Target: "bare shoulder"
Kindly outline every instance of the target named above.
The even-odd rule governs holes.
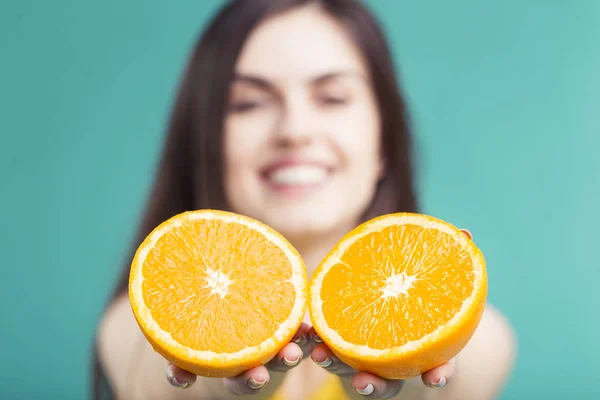
[[[457,372],[455,378],[445,391],[444,399],[479,400],[496,399],[500,394],[511,373],[515,363],[517,352],[517,342],[515,333],[509,321],[497,308],[488,303],[479,326],[470,341],[457,358]]]
[[[98,330],[97,344],[99,360],[113,391],[114,396],[119,399],[135,400],[139,399],[180,398],[172,396],[173,388],[168,384],[164,373],[167,362],[158,353],[154,352],[151,346],[142,333],[136,321],[127,296],[123,295],[114,300],[101,319]]]
[[[115,299],[106,310],[98,326],[97,346],[100,363],[111,385],[116,392],[121,392],[126,384],[130,360],[136,351],[136,347],[141,346],[142,336],[138,328],[128,301],[127,297],[124,295]]]
[[[491,360],[495,360],[499,362],[510,362],[516,353],[516,336],[511,324],[505,316],[495,307],[488,303],[486,307],[479,326],[468,345],[465,348],[466,354],[478,354],[483,351]]]

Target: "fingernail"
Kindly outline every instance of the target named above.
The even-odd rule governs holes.
[[[173,376],[168,379],[170,384],[175,387],[182,389],[184,389],[188,387],[190,382],[180,381],[175,377]]]
[[[444,376],[442,376],[438,381],[437,383],[432,383],[430,386],[430,387],[435,388],[443,388],[447,383],[447,378]]]
[[[312,339],[314,342],[318,343],[322,343],[322,342],[321,338],[317,336],[313,336]]]
[[[293,342],[299,345],[303,344],[306,340],[305,336],[300,336],[297,338],[293,339]]]
[[[250,388],[254,390],[256,390],[260,389],[265,386],[266,382],[266,380],[261,382],[257,382],[254,378],[250,378],[247,383]]]
[[[367,396],[371,395],[374,391],[374,386],[370,383],[363,389],[355,388],[356,392],[360,394],[360,395]]]
[[[283,362],[286,366],[291,367],[295,366],[299,363],[300,359],[300,358],[293,359],[291,360],[285,357],[283,358]]]
[[[190,385],[189,382],[178,380],[176,376],[173,374],[172,365],[168,364],[166,370],[166,376],[168,381],[172,386],[177,388],[184,389],[188,387]]]
[[[327,368],[327,367],[331,366],[332,362],[332,359],[328,357],[326,359],[320,362],[317,361],[313,359],[314,362],[319,366],[323,368]]]

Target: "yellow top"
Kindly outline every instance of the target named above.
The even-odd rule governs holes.
[[[331,373],[322,386],[318,388],[311,396],[310,399],[327,400],[346,400],[348,399],[339,379],[339,378],[332,374]],[[286,400],[283,393],[276,393],[274,397],[270,400]]]

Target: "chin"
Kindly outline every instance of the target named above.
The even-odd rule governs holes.
[[[307,210],[291,209],[270,210],[270,212],[262,216],[261,221],[265,223],[273,228],[290,240],[301,240],[310,236],[319,237],[330,236],[340,231],[341,227],[349,225],[344,219],[342,215],[338,215],[335,211],[316,210],[312,209]]]

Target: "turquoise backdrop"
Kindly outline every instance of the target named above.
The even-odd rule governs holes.
[[[600,167],[600,0],[414,1],[369,1],[389,34],[413,113],[419,148],[419,187],[425,211],[471,229],[488,259],[491,299],[513,322],[519,341],[519,361],[503,399],[591,399],[600,392],[599,283]],[[0,399],[81,399],[87,397],[89,352],[92,335],[110,288],[125,257],[148,188],[163,129],[179,74],[196,35],[221,1],[195,0],[162,1],[4,0],[0,3],[0,260],[0,346]]]

